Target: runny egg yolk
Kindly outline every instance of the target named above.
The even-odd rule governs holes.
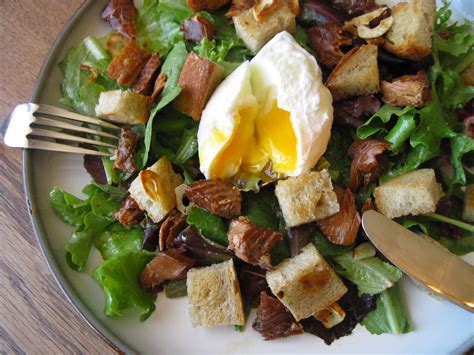
[[[263,171],[271,160],[271,169],[273,173],[285,174],[294,170],[297,162],[297,141],[290,117],[290,112],[278,108],[276,100],[270,110],[265,113],[255,114],[253,109],[241,109],[235,118],[235,126],[228,144],[215,159],[210,171],[214,178],[229,178],[240,173],[246,175],[261,175]],[[227,137],[218,131],[214,131],[211,139],[222,142]]]

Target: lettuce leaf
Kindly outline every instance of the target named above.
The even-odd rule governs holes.
[[[83,226],[75,230],[66,243],[65,247],[67,260],[70,267],[77,271],[84,271],[86,268],[88,259],[96,238],[100,234],[113,222],[113,219],[100,216],[90,212],[84,216]]]
[[[227,247],[228,243],[227,233],[228,227],[224,219],[205,210],[198,207],[191,207],[188,213],[187,220],[188,224],[193,225],[199,232],[202,236],[214,242]]]
[[[404,107],[398,107],[386,104],[384,105],[362,125],[357,128],[357,135],[359,139],[366,139],[382,131],[388,132],[387,124],[389,124],[394,117],[409,116],[413,117],[416,112],[415,108],[410,106]]]
[[[58,187],[54,187],[50,194],[50,202],[57,216],[61,218],[64,222],[74,227],[80,227],[83,223],[84,217],[91,209],[89,204],[87,200],[82,200],[65,191]]]
[[[246,217],[255,225],[262,228],[270,228],[277,231],[279,230],[279,220],[273,208],[275,201],[275,196],[273,192],[267,189],[262,189],[259,193],[249,192],[243,194],[242,215]]]
[[[119,223],[115,223],[97,237],[94,244],[101,254],[103,259],[106,260],[124,253],[133,252],[140,252],[144,233],[142,228],[138,226],[135,226],[129,229],[126,228]]]
[[[101,92],[121,88],[118,84],[107,75],[107,67],[111,59],[109,55],[96,38],[89,36],[81,43],[71,48],[67,55],[58,65],[64,74],[64,78],[61,84],[62,97],[60,101],[63,104],[71,107],[77,112],[88,116],[95,117],[95,109]]]
[[[182,20],[187,16],[183,10],[182,1],[172,1],[144,0],[142,5],[138,10],[138,14],[136,23],[137,33],[137,40],[139,44],[153,52],[157,52],[163,56],[167,55],[174,45],[184,40],[183,34],[180,30]],[[173,6],[173,3],[177,4],[179,6]]]
[[[165,87],[162,92],[161,97],[157,105],[152,109],[146,126],[144,139],[145,145],[143,156],[140,160],[142,164],[138,165],[140,169],[146,165],[153,145],[156,144],[157,139],[154,134],[155,126],[155,117],[159,111],[160,111],[177,97],[181,91],[181,88],[177,85],[180,74],[188,53],[184,42],[178,42],[173,48],[167,57],[162,67],[161,72],[165,74],[167,79]]]
[[[187,290],[186,279],[183,279],[179,280],[175,280],[167,282],[164,287],[165,293],[168,298],[175,298],[187,296]]]
[[[474,233],[467,229],[463,229],[458,239],[454,239],[448,236],[441,235],[439,220],[434,219],[427,216],[408,216],[397,219],[400,224],[416,233],[421,233],[434,239],[451,252],[460,256],[467,254],[474,251]],[[456,226],[464,222],[453,220]]]
[[[405,311],[400,293],[398,283],[392,287],[385,290],[377,296],[376,309],[371,312],[363,319],[362,323],[370,333],[379,335],[384,333],[401,334],[407,333],[413,330]]]
[[[323,257],[329,256],[333,256],[342,255],[353,249],[354,245],[343,246],[334,244],[329,241],[326,236],[319,231],[316,231],[315,235],[311,241],[318,251]]]
[[[200,56],[219,64],[224,67],[224,76],[228,76],[232,72],[244,61],[252,54],[244,45],[241,39],[237,37],[233,38],[220,40],[216,39],[209,40],[205,38],[196,46],[194,47],[193,51]]]
[[[333,126],[331,133],[331,137],[326,151],[324,157],[329,163],[329,172],[333,181],[340,186],[346,186],[347,184],[350,173],[351,159],[347,153],[350,146],[353,142],[351,131],[348,127]]]
[[[353,260],[352,251],[344,254],[332,257],[336,263],[335,270],[339,275],[344,277],[357,285],[359,291],[359,295],[366,294],[372,295],[377,294],[392,286],[402,277],[402,273],[400,270],[388,263],[383,261],[377,257],[372,257],[359,260]]]
[[[77,271],[85,271],[89,255],[94,244],[98,236],[110,225],[115,221],[112,216],[112,213],[120,208],[120,203],[102,188],[95,184],[89,184],[84,187],[83,193],[89,197],[84,201],[68,193],[57,187],[53,188],[50,194],[50,202],[56,214],[66,223],[74,227],[73,233],[65,244],[66,258],[70,267]]]
[[[155,309],[155,305],[156,295],[145,291],[140,286],[138,282],[138,278],[141,272],[148,262],[155,256],[154,253],[143,251],[133,251],[118,254],[106,260],[93,271],[93,277],[104,291],[105,297],[105,315],[114,317],[121,316],[127,311],[131,309],[137,309],[140,313],[140,320],[145,321]]]

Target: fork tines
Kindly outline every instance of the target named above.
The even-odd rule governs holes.
[[[18,147],[66,152],[104,156],[112,156],[117,145],[119,127],[109,122],[75,113],[53,106],[28,103],[16,106],[4,124],[2,130],[6,144],[13,147]],[[67,142],[89,145],[101,148],[100,151],[75,145],[69,145]],[[61,140],[61,143],[48,140],[42,140],[42,138]],[[85,123],[88,128],[76,123]],[[90,134],[94,139],[84,137]]]

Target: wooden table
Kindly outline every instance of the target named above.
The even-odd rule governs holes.
[[[100,354],[113,353],[112,349],[86,323],[66,300],[54,280],[42,256],[31,225],[24,198],[21,151],[9,149],[0,142],[0,343],[0,353],[35,353],[52,354],[87,353]],[[82,0],[0,0],[0,120],[2,121],[17,103],[29,102],[36,79],[45,56],[67,20],[76,10],[82,4]]]

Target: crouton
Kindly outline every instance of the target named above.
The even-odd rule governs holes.
[[[465,221],[470,222],[474,222],[474,184],[470,184],[472,185],[467,185],[465,188],[464,197],[463,208],[463,212],[462,219]]]
[[[255,54],[271,39],[278,33],[284,31],[295,33],[296,29],[296,24],[295,15],[287,4],[283,4],[271,14],[259,22],[255,17],[251,8],[232,18],[235,26],[236,33],[243,41],[247,47]]]
[[[407,215],[417,215],[435,212],[437,203],[444,194],[442,190],[441,185],[437,183],[434,171],[433,169],[420,169],[394,178],[376,188],[375,191],[375,201],[377,210],[389,218],[395,218]]]
[[[140,94],[126,91],[116,90],[111,91],[105,91],[100,94],[99,101],[95,109],[96,115],[121,124],[146,124],[149,116],[149,111],[150,99],[147,97]]]
[[[175,188],[180,185],[183,181],[182,177],[174,172],[171,163],[166,157],[163,157],[149,168],[141,171],[129,187],[129,192],[140,208],[142,210],[146,211],[153,222],[158,223],[176,206]]]
[[[187,57],[179,78],[178,85],[182,90],[180,94],[174,101],[174,107],[179,111],[190,116],[195,120],[199,120],[203,110],[211,95],[222,79],[224,71],[223,67],[205,58],[201,58],[192,51]]]
[[[288,309],[292,314],[296,321],[315,315],[319,312],[329,307],[342,297],[348,290],[342,281],[319,253],[315,247],[310,243],[303,248],[299,255],[285,260],[276,266],[275,270],[266,272],[266,280],[272,292]]]
[[[385,37],[384,48],[388,51],[400,57],[418,61],[424,58],[430,54],[432,49],[432,34],[436,10],[435,0],[413,0],[409,3],[403,1],[392,8],[393,24]]]
[[[320,172],[309,172],[296,177],[291,177],[285,180],[280,180],[277,184],[275,191],[287,227],[292,227],[323,219],[335,214],[339,211],[339,205],[337,201],[337,197],[333,189],[331,179],[326,169]]]
[[[187,290],[191,322],[193,327],[200,326],[208,327],[232,325],[244,325],[245,319],[242,298],[236,272],[234,266],[232,259],[225,262],[201,268],[194,268],[187,272]]]
[[[344,55],[337,65],[331,73],[326,83],[335,101],[354,96],[370,95],[380,91],[379,80],[379,73],[377,59],[378,47],[375,45],[364,45],[358,48],[354,48]]]

